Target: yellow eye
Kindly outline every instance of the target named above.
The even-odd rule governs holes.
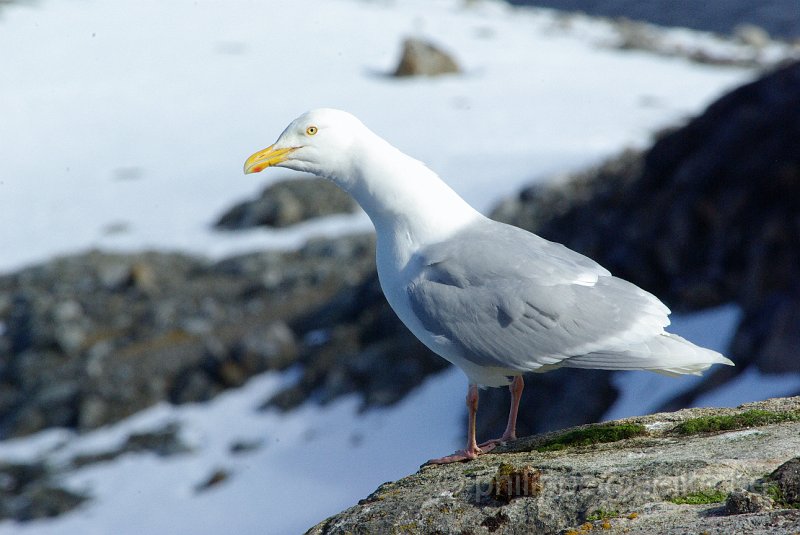
[[[316,134],[318,130],[318,128],[317,127],[312,125],[307,127],[306,132],[307,135],[312,136]]]

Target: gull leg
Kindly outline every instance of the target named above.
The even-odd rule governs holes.
[[[469,418],[467,442],[466,449],[458,451],[451,455],[436,459],[429,460],[426,464],[445,464],[455,462],[471,460],[493,448],[483,449],[479,448],[476,442],[476,415],[478,407],[478,388],[476,384],[469,384],[466,400]]]
[[[485,451],[487,447],[494,447],[501,443],[516,440],[516,423],[521,396],[524,388],[524,381],[522,376],[516,376],[508,387],[511,395],[511,401],[509,415],[506,429],[502,436],[497,439],[490,440],[481,444],[480,448]]]

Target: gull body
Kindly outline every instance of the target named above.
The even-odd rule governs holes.
[[[348,112],[320,108],[301,115],[288,126],[273,145],[252,155],[245,164],[245,173],[257,172],[274,165],[324,176],[352,195],[372,220],[377,234],[377,268],[381,286],[391,307],[411,332],[433,351],[462,369],[469,379],[467,403],[470,418],[466,449],[431,462],[440,463],[472,459],[503,441],[514,439],[517,412],[523,385],[523,373],[542,372],[561,367],[649,370],[672,375],[697,374],[715,363],[734,364],[719,353],[699,347],[663,329],[669,324],[669,309],[653,295],[624,280],[612,276],[605,268],[579,253],[518,228],[488,219],[474,209],[423,163],[404,154],[369,129]],[[509,385],[512,399],[506,431],[501,438],[478,445],[474,435],[478,398],[478,385],[492,387]]]

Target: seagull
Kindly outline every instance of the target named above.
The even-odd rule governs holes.
[[[516,437],[516,421],[526,372],[546,372],[561,367],[618,370],[648,370],[668,375],[699,374],[713,364],[734,365],[729,359],[666,331],[670,310],[653,295],[631,283],[616,277],[590,258],[519,228],[489,219],[474,209],[425,164],[399,151],[346,111],[325,108],[308,111],[290,123],[274,144],[249,156],[244,165],[245,175],[275,166],[312,173],[329,179],[357,200],[375,226],[377,271],[386,300],[409,330],[434,352],[460,368],[467,376],[468,433],[465,449],[427,463],[440,464],[471,460]],[[479,388],[509,386],[511,401],[506,430],[500,438],[477,444],[476,430]]]

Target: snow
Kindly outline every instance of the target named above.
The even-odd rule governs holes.
[[[497,2],[309,0],[263,2],[43,0],[37,3],[3,5],[0,20],[0,118],[0,229],[0,274],[59,255],[95,248],[130,251],[148,248],[185,251],[216,257],[258,249],[295,247],[314,234],[334,235],[371,228],[364,214],[328,218],[285,230],[232,234],[212,231],[211,223],[226,207],[291,174],[275,170],[252,177],[241,176],[244,157],[272,142],[291,119],[307,109],[322,106],[345,108],[404,151],[428,163],[470,202],[483,211],[530,182],[588,165],[627,146],[645,146],[654,131],[694,115],[720,93],[753,77],[753,71],[739,68],[701,66],[679,59],[609,48],[616,34],[609,24],[578,17],[567,20],[548,11],[513,8]],[[178,421],[195,451],[166,459],[137,453],[70,473],[65,482],[95,497],[77,511],[55,520],[0,524],[0,534],[296,533],[369,494],[379,483],[411,473],[425,460],[460,446],[465,378],[453,370],[431,379],[395,408],[357,413],[357,400],[350,398],[322,408],[310,403],[286,416],[254,408],[291,376],[263,375],[207,404],[176,407],[160,405],[108,428],[78,436],[59,429],[0,444],[0,459],[48,458],[66,460],[76,453],[111,448],[131,433]],[[432,79],[396,80],[386,76],[396,61],[402,38],[409,35],[430,37],[455,55],[466,74]],[[654,400],[668,396],[667,388],[619,376],[626,393],[617,413],[632,413]],[[723,393],[725,403],[763,395],[751,385],[763,378],[746,374]],[[194,488],[217,467],[232,471],[229,481],[200,494]],[[248,454],[231,456],[228,446],[237,439],[264,439],[264,447]],[[720,332],[719,345],[729,334],[734,310],[704,320]],[[774,391],[794,387],[775,383]]]
[[[0,29],[0,70],[6,83],[0,84],[0,162],[0,228],[6,229],[0,237],[0,273],[57,255],[92,248],[131,250],[144,248],[175,249],[217,256],[261,248],[297,246],[308,233],[295,231],[213,232],[211,222],[234,202],[256,194],[265,184],[290,175],[279,170],[244,178],[241,169],[246,156],[272,142],[290,120],[307,109],[324,106],[348,109],[402,150],[428,163],[481,211],[535,179],[583,166],[628,145],[644,145],[653,131],[697,112],[720,92],[753,76],[746,69],[701,67],[677,58],[658,58],[638,52],[622,53],[604,46],[615,34],[609,25],[578,19],[569,27],[550,13],[516,8],[493,2],[407,0],[399,3],[344,0],[258,3],[247,1],[104,2],[85,0],[4,6]],[[467,73],[433,79],[396,80],[386,76],[396,62],[403,36],[429,36],[455,55]],[[368,220],[360,213],[338,227],[369,229]],[[315,225],[308,232],[327,233],[326,227]]]
[[[64,482],[71,488],[88,492],[95,498],[88,505],[61,518],[24,524],[0,523],[0,534],[24,533],[47,534],[80,533],[84,535],[182,533],[202,534],[237,533],[300,533],[319,520],[371,493],[379,484],[414,472],[422,462],[454,447],[453,439],[461,432],[460,412],[467,381],[455,368],[427,382],[391,410],[357,413],[358,400],[352,397],[321,408],[309,403],[289,415],[255,409],[286,380],[275,374],[265,374],[250,381],[241,389],[224,393],[208,403],[172,407],[163,403],[113,426],[76,437],[63,430],[47,430],[29,438],[0,443],[0,459],[23,461],[49,454],[50,461],[62,464],[77,454],[107,451],[120,443],[130,434],[158,428],[172,421],[181,424],[182,435],[194,452],[163,459],[152,454],[128,454],[115,461],[89,466],[67,477]],[[195,489],[218,467],[233,473],[227,481],[202,493]],[[232,456],[229,446],[238,440],[262,442],[260,449]]]

